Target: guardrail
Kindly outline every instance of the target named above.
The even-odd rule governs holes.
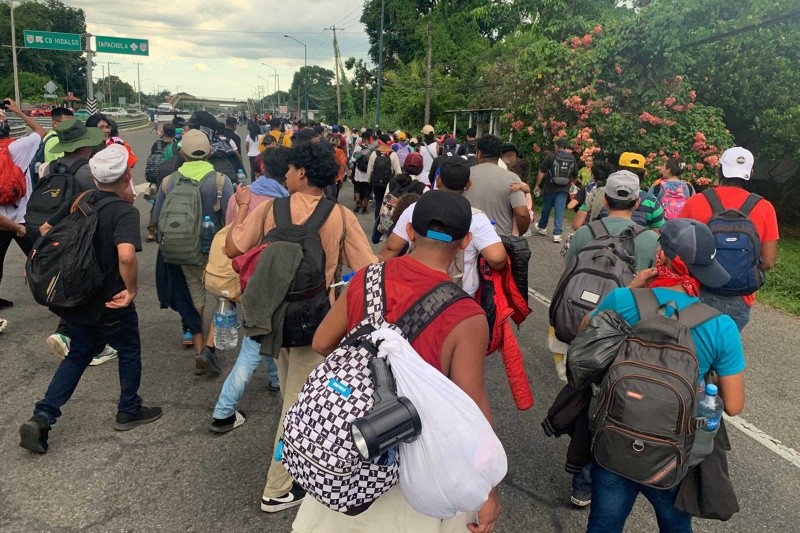
[[[149,116],[143,113],[133,113],[119,117],[112,117],[117,124],[120,131],[135,129],[150,125],[150,120]],[[11,126],[11,138],[17,138],[25,135],[28,129],[22,120],[15,116],[9,116],[8,119]],[[52,126],[52,121],[50,117],[31,117],[44,128],[49,130]]]

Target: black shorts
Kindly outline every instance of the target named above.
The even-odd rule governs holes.
[[[368,198],[372,191],[371,183],[367,182],[354,181],[353,183],[356,194],[363,198]]]

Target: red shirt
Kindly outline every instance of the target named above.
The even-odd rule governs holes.
[[[387,261],[385,266],[386,318],[387,322],[394,322],[422,296],[439,283],[451,280],[446,273],[433,270],[410,256],[401,256]],[[434,319],[413,342],[412,346],[425,361],[441,372],[440,356],[443,343],[454,327],[464,320],[473,316],[485,314],[482,309],[472,298],[465,298],[456,302]],[[364,318],[364,283],[365,269],[361,269],[349,282],[347,292],[348,332]]]
[[[750,218],[755,226],[757,232],[762,243],[779,240],[779,232],[776,213],[773,205],[768,200],[760,200],[750,213]],[[702,194],[696,194],[687,200],[679,216],[681,218],[690,218],[706,224],[710,221],[712,214],[711,206]],[[750,193],[742,188],[725,186],[719,186],[715,188],[723,206],[727,209],[737,209],[741,207]],[[752,305],[755,299],[754,295],[749,295],[742,298],[748,305]]]

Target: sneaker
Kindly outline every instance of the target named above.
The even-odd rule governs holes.
[[[119,411],[117,413],[114,429],[118,431],[126,431],[141,425],[147,424],[155,421],[161,417],[163,413],[161,407],[150,407],[140,406],[135,413],[130,413]]]
[[[536,231],[541,235],[547,235],[547,228],[544,228],[544,229],[537,226],[536,227]]]
[[[0,298],[0,309],[4,309],[12,307],[14,305],[13,302],[2,298]]]
[[[353,209],[354,213],[357,214],[360,212],[358,211],[362,208],[358,205],[356,205]]]
[[[0,333],[2,333],[6,328],[8,324],[8,322],[6,319],[0,318]]]
[[[193,338],[193,336],[191,332],[187,330],[183,332],[182,337],[182,343],[184,347],[190,347],[194,345]]]
[[[278,392],[280,391],[280,387],[279,384],[275,384],[271,383],[267,385],[267,391],[270,392]]]
[[[261,510],[268,513],[273,513],[294,507],[300,505],[307,492],[299,485],[295,482],[293,482],[291,490],[282,496],[273,498],[262,498],[261,505]]]
[[[195,361],[194,375],[199,376],[204,375],[206,372],[205,368],[196,360]]]
[[[44,416],[37,414],[20,426],[19,430],[20,436],[20,446],[32,452],[40,454],[46,453],[48,446],[48,436],[50,428],[50,424]]]
[[[118,354],[117,350],[113,348],[109,345],[106,345],[102,352],[94,356],[92,360],[89,364],[91,366],[97,366],[107,362],[113,359],[117,358]]]
[[[363,207],[361,210],[361,214],[366,214],[367,212],[367,207]]]
[[[212,432],[220,434],[226,433],[243,425],[246,419],[244,412],[236,410],[232,416],[222,419],[214,418],[210,428]]]
[[[530,229],[528,229],[523,235],[522,233],[522,237],[527,238],[532,236],[532,233]]]
[[[574,489],[570,498],[571,503],[576,507],[583,508],[589,506],[591,502],[591,494],[577,491]]]
[[[214,377],[219,376],[222,371],[215,353],[211,351],[207,346],[195,358],[196,365],[203,368],[203,369]]]
[[[554,235],[553,238],[553,242],[556,243],[561,243],[562,241],[562,236],[560,235]]]
[[[63,358],[68,354],[70,347],[70,339],[65,335],[57,333],[51,335],[47,338],[46,343],[49,349],[56,357]]]

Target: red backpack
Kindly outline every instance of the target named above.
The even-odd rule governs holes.
[[[15,140],[10,138],[0,139],[0,205],[13,205],[18,203],[26,195],[26,179],[23,172],[13,161],[8,147]]]

